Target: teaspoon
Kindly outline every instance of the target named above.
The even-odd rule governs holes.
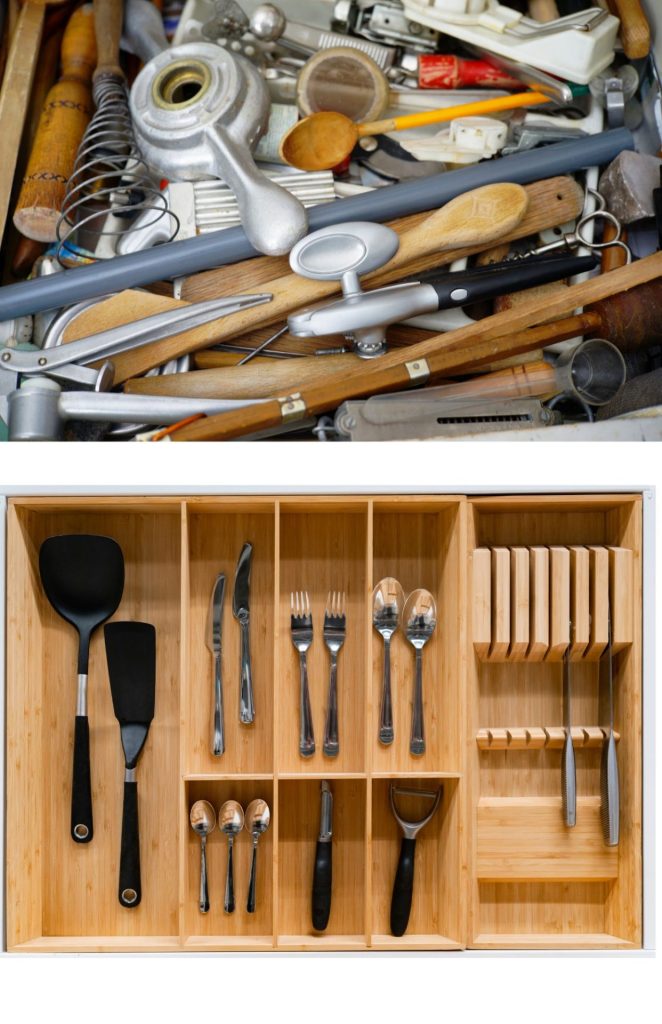
[[[220,808],[218,818],[219,830],[228,837],[228,856],[226,880],[224,908],[226,913],[233,913],[235,909],[233,872],[233,847],[235,837],[242,831],[244,824],[244,813],[240,804],[233,800],[228,800]]]
[[[206,848],[207,837],[214,830],[216,823],[216,815],[213,807],[207,800],[198,800],[192,806],[190,812],[190,823],[194,832],[200,836],[201,846],[200,888],[199,903],[199,909],[201,913],[207,913],[210,908],[207,877]]]
[[[414,695],[410,744],[410,752],[415,755],[422,755],[425,751],[422,684],[422,649],[433,634],[436,626],[436,606],[432,593],[423,589],[419,589],[410,594],[406,602],[403,614],[407,639],[415,649],[416,665]]]
[[[248,805],[245,815],[245,827],[252,837],[252,859],[247,904],[247,912],[252,914],[255,910],[256,900],[256,868],[257,848],[259,837],[269,828],[270,820],[270,808],[264,799],[256,798]]]

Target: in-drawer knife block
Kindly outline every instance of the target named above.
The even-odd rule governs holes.
[[[520,497],[408,496],[19,498],[9,502],[7,541],[7,941],[9,950],[56,951],[543,948],[638,948],[642,942],[641,780],[642,616],[641,600],[642,506],[640,494]],[[116,901],[123,768],[100,634],[91,643],[89,698],[95,838],[87,847],[72,843],[68,827],[72,721],[75,702],[75,634],[53,611],[41,589],[38,568],[39,545],[49,534],[102,533],[119,541],[126,561],[126,587],[116,618],[152,621],[157,631],[156,713],[141,761],[140,822],[143,895],[140,906],[128,911]],[[392,640],[395,742],[383,747],[377,740],[384,645],[371,624],[371,588],[384,576],[396,576],[406,592],[425,586],[436,598],[439,624],[423,655],[426,753],[418,758],[408,752],[415,657],[401,630]],[[256,718],[251,728],[238,723],[239,633],[226,596],[223,629],[226,753],[216,760],[209,751],[213,675],[205,630],[211,589],[219,571],[231,577],[243,542],[252,542],[251,636]],[[199,841],[188,825],[189,808],[196,799],[249,801],[257,796],[269,801],[273,824],[259,842],[256,913],[245,913],[251,846],[247,832],[235,842],[236,912],[223,914],[226,840],[215,830],[207,846],[211,910],[204,916],[198,910]],[[419,788],[444,787],[442,806],[417,842],[415,887],[409,927],[400,939],[389,935],[389,907],[401,839],[387,799],[391,779]],[[607,598],[613,623],[615,713],[621,793],[620,845],[604,847],[599,820],[600,730],[597,685],[600,657],[605,648]],[[328,760],[321,751],[329,663],[322,639],[324,605],[330,589],[346,593],[347,637],[338,664],[340,756]],[[299,661],[290,639],[290,592],[308,590],[316,631],[308,662],[317,751],[309,760],[298,756]],[[333,891],[330,922],[323,935],[312,931],[310,904],[322,778],[330,780],[334,798]],[[562,663],[569,644],[573,678],[572,724],[577,766],[577,825],[566,830],[561,814]]]

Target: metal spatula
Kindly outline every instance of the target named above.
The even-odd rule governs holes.
[[[156,650],[156,630],[151,624],[140,622],[114,622],[105,626],[104,630],[111,691],[115,715],[120,725],[125,762],[124,792],[118,898],[120,903],[128,908],[137,906],[141,900],[140,857],[136,767],[145,743],[154,713],[155,698]]]

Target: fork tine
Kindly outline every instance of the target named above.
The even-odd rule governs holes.
[[[306,615],[310,615],[310,604],[308,592],[306,591],[304,595],[305,597],[305,613]]]

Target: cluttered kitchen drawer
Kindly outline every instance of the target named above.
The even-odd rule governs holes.
[[[25,2],[11,36],[0,106],[7,158],[0,179],[4,287],[0,289],[0,414],[13,440],[89,439],[210,440],[286,435],[301,439],[366,440],[487,437],[659,438],[659,359],[660,83],[648,25],[637,4],[610,0],[613,12],[547,0],[531,0],[529,14],[485,0],[383,0],[379,3],[284,0],[281,7],[244,0],[192,0],[159,8],[149,0],[98,4],[98,31],[91,4]]]
[[[9,951],[395,950],[641,948],[643,943],[642,842],[642,495],[491,497],[341,494],[309,496],[14,498],[9,502],[7,538],[7,711],[6,932]]]

